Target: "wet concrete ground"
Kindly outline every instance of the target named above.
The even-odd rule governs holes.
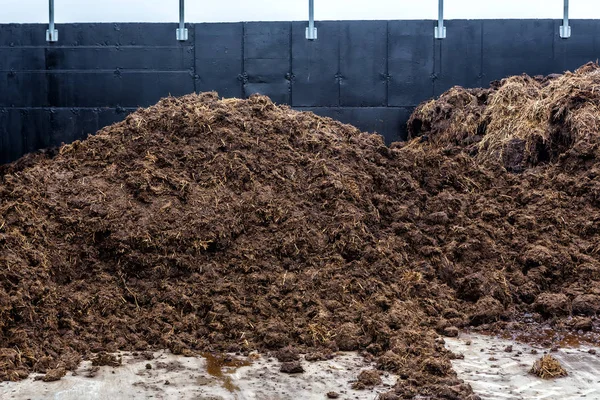
[[[457,339],[445,339],[447,347],[456,353],[465,355],[463,359],[453,361],[453,365],[460,378],[471,384],[475,392],[484,400],[516,400],[523,399],[532,400],[536,399],[555,400],[600,400],[600,348],[585,346],[574,348],[559,348],[556,352],[546,348],[527,345],[513,341],[481,335],[462,335]],[[569,376],[552,380],[544,380],[530,374],[529,371],[536,360],[545,354],[549,353],[558,360],[567,371]]]
[[[382,376],[383,384],[372,390],[358,391],[351,389],[351,383],[362,369],[374,368],[356,353],[345,353],[332,360],[315,362],[301,362],[305,372],[298,374],[284,374],[279,371],[281,364],[276,360],[263,357],[251,357],[251,365],[244,361],[223,363],[213,357],[203,358],[191,358],[173,355],[167,352],[157,352],[153,361],[129,355],[123,355],[123,365],[117,368],[101,367],[92,378],[85,375],[90,375],[91,362],[83,362],[74,374],[69,372],[59,381],[46,383],[35,379],[35,374],[22,382],[0,382],[0,399],[7,400],[43,399],[70,400],[104,399],[109,400],[131,399],[240,400],[270,400],[325,399],[328,392],[338,392],[340,399],[374,400],[379,393],[388,391],[395,382],[397,377],[388,374]]]
[[[210,356],[195,358],[175,356],[167,352],[155,352],[151,361],[139,355],[124,354],[122,367],[102,367],[94,371],[89,361],[82,363],[76,371],[55,382],[42,382],[33,375],[21,382],[0,382],[0,400],[40,400],[44,399],[69,400],[105,399],[114,400],[126,399],[239,400],[271,400],[326,399],[329,392],[338,393],[340,399],[373,400],[381,393],[389,390],[396,380],[395,376],[388,374],[382,376],[383,384],[371,390],[361,391],[352,390],[350,386],[361,370],[374,368],[356,353],[344,353],[329,361],[311,362],[301,361],[305,372],[297,374],[280,373],[280,363],[276,360],[254,354],[247,358],[222,359]],[[517,400],[521,399],[568,400],[600,400],[600,348],[585,346],[574,348],[561,348],[554,352],[540,346],[527,345],[510,340],[475,334],[464,334],[457,338],[445,338],[447,348],[465,357],[452,362],[460,378],[468,382],[483,400]],[[535,360],[549,352],[562,363],[570,376],[553,380],[543,380],[528,373]]]

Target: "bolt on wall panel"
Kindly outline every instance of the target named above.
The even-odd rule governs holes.
[[[124,120],[128,115],[136,110],[135,108],[125,108],[120,107],[116,108],[98,108],[98,129],[102,129],[102,128]]]
[[[196,77],[195,88],[198,93],[202,92],[215,91],[222,97],[232,97],[239,98],[243,97],[242,84],[242,60],[235,60],[223,58],[217,58],[213,59],[196,59]]]

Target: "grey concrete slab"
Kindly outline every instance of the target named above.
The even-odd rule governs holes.
[[[253,353],[250,358],[230,356],[241,361],[245,366],[231,367],[215,365],[214,358],[175,356],[167,352],[155,352],[151,360],[129,354],[122,355],[122,367],[102,367],[91,373],[91,361],[86,361],[77,369],[76,374],[69,373],[59,381],[46,383],[33,377],[20,382],[0,382],[0,398],[8,400],[43,400],[51,398],[65,400],[82,400],[158,399],[189,400],[195,399],[218,400],[294,400],[298,399],[315,400],[325,399],[328,392],[336,392],[343,398],[362,400],[372,400],[382,393],[390,390],[397,379],[394,375],[386,373],[382,375],[382,384],[371,389],[358,391],[350,387],[362,369],[374,369],[375,365],[366,361],[355,353],[343,353],[331,360],[312,362],[301,361],[305,372],[291,375],[279,372],[280,364],[275,360]]]
[[[534,362],[551,350],[490,336],[470,334],[462,335],[457,339],[445,338],[447,348],[458,354],[462,354],[464,358],[451,362],[459,377],[471,385],[476,394],[487,400],[559,399],[563,400],[600,399],[600,355],[588,353],[590,348],[585,346],[577,348],[563,348],[551,353],[562,365],[567,370],[568,376],[552,380],[542,379],[528,373]],[[512,352],[505,351],[507,346],[512,346]]]

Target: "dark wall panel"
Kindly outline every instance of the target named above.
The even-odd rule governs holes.
[[[276,103],[290,103],[291,95],[291,22],[249,22],[244,24],[244,95],[248,96],[255,93],[267,95]]]
[[[0,24],[0,163],[13,160],[25,152],[82,138],[97,129],[120,120],[137,107],[151,105],[164,96],[214,90],[224,97],[246,97],[254,93],[268,94],[276,103],[285,103],[354,124],[364,130],[381,132],[389,142],[405,138],[405,123],[415,105],[456,85],[471,87],[486,85],[492,80],[520,73],[534,75],[573,70],[586,62],[600,59],[600,20],[571,20],[573,36],[565,41],[557,33],[561,22],[557,20],[446,20],[447,38],[439,41],[433,38],[434,21],[317,21],[319,36],[316,41],[305,40],[306,22],[272,22],[188,24],[189,41],[175,41],[176,24],[57,24],[60,34],[59,43],[45,43],[46,24]]]
[[[44,72],[29,73],[16,71],[5,72],[0,72],[0,107],[39,107],[48,106],[48,83]]]
[[[497,80],[510,75],[517,75],[526,73],[530,75],[545,75],[561,71],[553,62],[553,51],[554,35],[559,34],[554,29],[554,20],[531,20],[526,23],[520,20],[485,20],[482,24],[483,34],[482,49],[483,69],[482,85],[487,86],[490,81]]]
[[[2,149],[0,156],[15,158],[25,153],[52,146],[49,113],[42,109],[7,109],[0,112],[0,123],[2,123],[0,130],[0,134]]]
[[[97,47],[62,47],[50,48],[46,50],[41,69],[56,70],[114,70],[118,69],[125,70],[166,71],[180,71],[185,70],[192,71],[194,67],[194,46],[150,47],[115,47],[99,46]]]
[[[221,96],[228,97],[243,97],[242,85],[243,63],[243,24],[238,22],[233,24],[199,24],[195,26],[195,58],[196,80],[196,91],[200,92],[211,91],[218,91]]]
[[[572,71],[584,64],[590,61],[596,61],[600,59],[600,23],[596,20],[576,20],[569,23],[572,27],[572,36],[568,39],[561,39],[558,33],[562,23],[557,21],[554,24],[554,59],[553,63],[560,72],[568,70]]]
[[[340,86],[340,106],[357,107],[386,106],[387,95],[387,21],[350,21],[348,22],[340,22],[340,70],[341,79]]]
[[[292,71],[293,75],[292,86],[292,106],[340,106],[340,91],[338,75],[340,68],[340,24],[335,22],[327,22],[315,23],[318,30],[318,39],[313,41],[305,39],[306,22],[293,22],[292,27]]]
[[[47,133],[51,132],[50,119],[50,115],[48,111],[41,109],[21,109],[18,114],[13,114],[14,117],[18,116],[20,119],[20,133],[22,138],[23,152],[28,153],[42,148],[46,148],[52,146],[52,135]]]
[[[65,46],[146,46],[151,47],[180,45],[176,40],[177,23],[75,23],[73,24],[57,24],[56,26],[59,31],[59,42],[48,44],[45,39],[46,24],[0,24],[0,46],[11,46],[15,47],[24,46],[58,47]],[[193,25],[189,32],[190,40],[186,43],[193,43],[194,37]]]
[[[459,85],[465,87],[480,87],[482,74],[482,21],[454,20],[444,22],[449,33],[445,40],[435,40],[435,52],[434,95],[438,96],[453,86]]]
[[[47,50],[43,48],[6,47],[2,48],[0,46],[0,72],[16,71],[21,70],[44,70],[46,67],[46,61],[45,54]]]
[[[147,106],[155,103],[161,98],[169,95],[178,96],[194,92],[194,79],[190,71],[176,72],[88,72],[69,73],[61,72],[41,72],[34,72],[0,73],[0,107],[95,107],[118,106],[130,107]]]
[[[23,139],[21,133],[21,125],[27,121],[20,113],[20,109],[0,109],[0,162],[5,163],[16,159],[26,153],[23,149]]]
[[[51,98],[49,106],[60,107],[95,107],[118,106],[129,107],[148,106],[154,104],[161,98],[169,95],[180,96],[194,92],[194,78],[190,71],[176,72],[136,72],[120,71],[118,72],[86,72],[69,74],[64,72],[54,73],[48,72],[48,79],[54,86],[49,90]]]
[[[390,80],[388,106],[415,106],[424,100],[433,96],[434,49],[433,22],[427,21],[390,21],[388,39],[388,60]]]
[[[76,46],[87,45],[110,46],[132,46],[155,47],[165,46],[170,47],[181,45],[182,46],[188,46],[194,42],[194,29],[189,29],[189,42],[179,44],[176,40],[176,35],[177,23],[83,23],[79,24],[56,24],[59,31],[59,42],[52,45],[57,46]],[[45,33],[43,33],[42,40],[45,38]]]
[[[0,46],[5,47],[36,46],[46,46],[45,36],[46,26],[42,24],[0,24]]]
[[[76,140],[85,138],[90,134],[94,133],[102,126],[99,126],[99,109],[54,109],[49,111],[49,118],[51,126],[51,146],[58,146],[64,143],[70,143]]]
[[[98,123],[99,129],[108,126],[125,119],[127,115],[136,110],[133,108],[123,108],[119,107],[117,108],[103,108],[98,110]]]
[[[366,132],[378,133],[382,135],[388,144],[396,141],[405,140],[407,135],[406,128],[406,122],[412,112],[412,108],[380,107],[299,107],[298,110],[315,112],[315,114],[335,119],[345,123],[351,124]]]

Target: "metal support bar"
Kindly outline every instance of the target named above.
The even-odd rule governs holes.
[[[560,28],[559,33],[561,38],[566,39],[571,37],[571,28],[569,25],[569,0],[564,0],[564,7],[563,24]]]
[[[446,38],[446,28],[444,25],[444,7],[443,0],[438,0],[438,25],[439,26],[435,27],[435,30],[434,34],[436,39],[442,39]]]
[[[178,41],[187,41],[188,39],[188,29],[185,28],[185,0],[179,0],[179,27],[176,32],[176,37]]]
[[[316,40],[318,35],[317,34],[317,28],[315,27],[314,20],[314,0],[309,0],[309,23],[307,28],[306,29],[306,39],[311,40]]]
[[[54,16],[54,0],[49,0],[49,27],[46,31],[46,41],[49,42],[57,42],[58,40],[58,30],[55,29]]]

